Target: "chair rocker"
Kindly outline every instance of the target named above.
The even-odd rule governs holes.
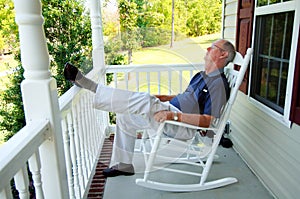
[[[215,125],[208,128],[205,128],[175,121],[166,121],[159,126],[155,139],[150,141],[151,150],[150,152],[146,150],[146,136],[143,135],[141,149],[144,154],[146,167],[143,178],[136,179],[136,184],[145,187],[153,189],[174,192],[185,192],[198,191],[217,188],[238,182],[236,178],[232,177],[228,177],[208,182],[206,181],[211,168],[213,161],[216,156],[216,152],[224,131],[225,126],[229,118],[230,113],[246,71],[252,54],[252,49],[249,48],[244,58],[238,51],[232,63],[240,66],[240,70],[237,71],[230,67],[225,67],[224,72],[231,88],[230,97],[223,109],[222,114]],[[202,138],[198,133],[195,133],[195,137],[191,140],[187,142],[173,139],[162,145],[167,145],[170,143],[175,143],[171,148],[179,150],[185,149],[186,157],[176,159],[175,163],[182,163],[198,167],[200,167],[200,172],[193,172],[177,169],[179,168],[174,169],[166,167],[159,167],[159,170],[164,170],[166,171],[195,176],[198,178],[197,183],[183,184],[168,183],[157,180],[150,179],[153,170],[157,169],[157,168],[154,162],[159,156],[158,151],[162,144],[164,126],[167,124],[182,126],[197,130],[212,130],[214,133],[212,144],[209,146],[209,150],[203,150],[203,144],[199,144],[197,140],[196,145],[194,141]],[[178,143],[186,143],[184,144],[180,144]],[[169,157],[163,157],[167,159]]]

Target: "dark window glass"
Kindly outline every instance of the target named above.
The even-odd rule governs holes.
[[[283,2],[292,1],[290,0],[258,0],[257,3],[257,7],[268,5],[279,3]]]
[[[279,13],[261,16],[257,16],[256,25],[253,63],[251,85],[251,96],[280,113],[283,113],[285,101],[288,69],[289,67],[290,50],[292,38],[294,12],[287,12],[283,13]]]

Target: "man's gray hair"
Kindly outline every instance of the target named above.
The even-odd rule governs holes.
[[[223,45],[223,49],[227,51],[228,53],[228,57],[226,59],[226,65],[230,62],[232,62],[234,58],[236,53],[234,45],[230,42],[226,40],[225,39],[225,43]]]

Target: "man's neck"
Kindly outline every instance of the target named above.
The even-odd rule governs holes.
[[[214,73],[215,71],[219,71],[221,68],[223,72],[224,64],[225,63],[209,63],[211,64],[206,67],[205,68],[205,72],[208,76],[210,73]]]
[[[220,74],[224,72],[224,68],[218,68],[210,72],[209,73],[205,72],[207,76],[212,77]]]

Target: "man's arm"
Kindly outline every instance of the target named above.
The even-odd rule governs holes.
[[[193,125],[198,126],[205,127],[209,127],[214,117],[210,115],[204,114],[195,114],[183,113],[179,112],[181,113],[177,113],[178,119],[177,121]],[[173,120],[174,116],[174,112],[170,111],[160,111],[154,114],[154,119],[158,122],[163,122],[166,120]]]
[[[154,96],[160,99],[160,101],[165,102],[165,101],[169,101],[177,95],[156,95]]]

